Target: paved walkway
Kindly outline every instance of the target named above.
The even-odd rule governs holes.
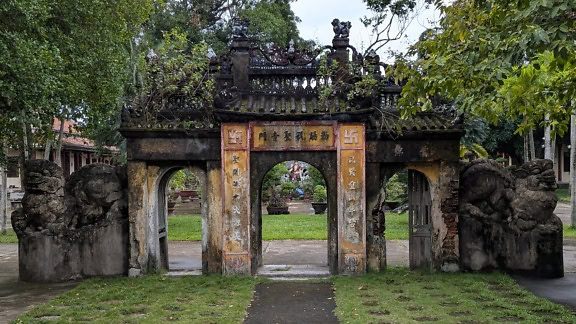
[[[331,283],[299,283],[289,282],[285,283],[264,283],[256,285],[254,299],[248,310],[248,315],[243,324],[264,324],[275,323],[298,324],[303,323],[316,324],[327,324],[338,323],[338,319],[333,312],[336,307],[332,285]]]
[[[44,303],[70,289],[76,286],[79,282],[69,282],[54,284],[35,284],[19,282],[18,275],[17,244],[0,244],[0,324],[8,323],[12,319],[29,310],[36,305]]]

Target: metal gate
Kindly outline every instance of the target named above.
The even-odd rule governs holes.
[[[427,179],[422,173],[412,170],[408,170],[408,190],[409,212],[409,263],[410,269],[430,269],[431,265],[431,235],[432,231],[431,214],[431,196],[429,184]]]

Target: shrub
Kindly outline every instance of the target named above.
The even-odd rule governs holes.
[[[280,190],[283,197],[292,197],[297,187],[296,185],[290,182],[285,182],[280,186]]]
[[[268,206],[278,208],[286,208],[287,204],[285,200],[281,195],[279,191],[275,188],[271,191],[270,199],[268,203]]]
[[[314,190],[313,199],[312,201],[316,203],[322,202],[326,202],[327,198],[327,191],[325,187],[321,185],[317,185]]]
[[[407,172],[404,171],[394,174],[386,184],[386,201],[396,201],[402,203],[407,201],[408,189],[408,183]]]
[[[303,190],[306,195],[313,195],[314,191],[314,184],[310,182],[306,182],[303,186]]]

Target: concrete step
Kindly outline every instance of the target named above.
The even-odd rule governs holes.
[[[300,280],[321,279],[325,279],[330,277],[328,266],[314,265],[264,265],[257,271],[257,276],[268,278],[281,281],[288,280]]]
[[[202,275],[202,271],[200,270],[171,270],[164,274],[166,276],[173,277],[192,276],[198,276]]]

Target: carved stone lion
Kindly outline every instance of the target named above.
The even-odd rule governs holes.
[[[248,37],[248,30],[249,22],[238,18],[233,18],[232,23],[231,30],[233,39],[247,39]]]
[[[334,19],[332,22],[333,30],[335,35],[334,38],[339,38],[344,39],[349,38],[350,30],[352,26],[351,22],[342,22],[338,19]]]
[[[556,189],[556,180],[551,160],[534,160],[516,168],[506,169],[494,161],[482,159],[464,164],[461,170],[460,185],[460,220],[459,224],[461,261],[464,269],[475,270],[497,269],[517,271],[525,271],[548,277],[558,277],[563,275],[562,246],[562,223],[554,213],[557,202]]]
[[[72,221],[71,227],[79,227],[94,224],[107,219],[120,219],[127,212],[127,204],[125,192],[126,185],[124,184],[115,168],[105,164],[92,164],[82,168],[77,172],[71,175],[66,184],[65,190],[67,199],[75,217]]]
[[[83,167],[72,175],[65,184],[62,169],[55,164],[45,160],[28,160],[24,166],[24,185],[25,193],[22,203],[22,209],[16,210],[12,215],[13,227],[17,233],[47,231],[56,234],[61,233],[65,229],[73,229],[89,225],[96,224],[105,220],[112,220],[126,218],[127,212],[127,203],[125,170],[102,164],[93,164]]]
[[[22,201],[23,211],[15,211],[12,216],[12,220],[13,226],[16,232],[20,232],[29,227],[34,230],[41,231],[45,229],[54,230],[65,223],[66,207],[64,197],[64,179],[62,169],[49,161],[41,160],[26,161],[24,168],[24,181],[23,185],[26,193]]]

